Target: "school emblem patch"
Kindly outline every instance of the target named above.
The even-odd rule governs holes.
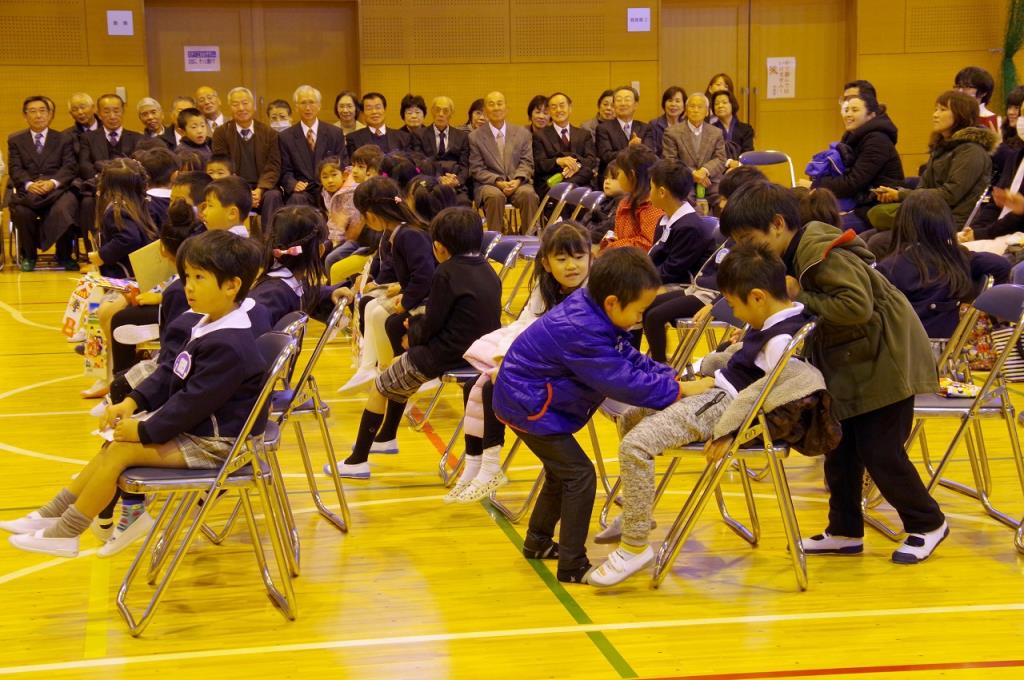
[[[183,380],[187,377],[190,371],[192,363],[192,356],[187,352],[183,350],[176,358],[173,365],[173,371],[176,376]]]

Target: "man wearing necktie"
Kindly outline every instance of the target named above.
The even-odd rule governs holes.
[[[23,113],[29,129],[12,134],[8,139],[9,175],[13,192],[10,202],[11,218],[18,233],[20,262],[22,271],[30,272],[34,269],[38,251],[56,244],[56,256],[59,263],[70,272],[79,270],[72,251],[72,230],[77,218],[77,202],[73,193],[68,191],[75,177],[76,167],[72,136],[49,128],[54,112],[54,104],[48,97],[34,96],[23,101]]]
[[[601,176],[608,164],[627,146],[644,143],[653,149],[649,124],[634,119],[639,103],[639,94],[632,86],[621,86],[616,88],[613,95],[614,119],[602,122],[598,125],[596,135],[596,150],[601,162],[600,172]]]
[[[284,203],[291,205],[307,205],[321,207],[323,199],[318,167],[327,158],[336,157],[341,168],[349,163],[343,132],[339,128],[319,120],[322,98],[320,91],[308,85],[301,85],[294,91],[293,100],[300,119],[298,123],[280,132],[278,136],[281,164],[280,186],[264,194],[262,216],[265,221]]]
[[[572,100],[563,92],[557,92],[548,97],[548,110],[552,124],[536,132],[533,139],[533,152],[537,178],[535,185],[538,194],[543,195],[548,189],[548,179],[560,173],[563,181],[579,186],[591,186],[598,164],[593,137],[586,131],[571,125]]]
[[[480,126],[469,135],[469,161],[471,174],[476,185],[474,193],[477,203],[482,206],[487,223],[487,228],[491,230],[502,230],[506,202],[511,202],[520,212],[520,226],[529,225],[538,206],[539,201],[532,184],[534,169],[532,136],[526,128],[506,123],[507,109],[505,96],[500,92],[493,92],[484,97],[484,112],[489,124]]]
[[[392,152],[414,150],[412,135],[404,130],[387,128],[386,122],[387,100],[383,94],[376,92],[369,92],[363,95],[361,101],[366,127],[354,131],[346,135],[346,145],[349,157],[359,148],[368,144],[373,144],[379,147],[385,155]]]
[[[458,193],[468,198],[469,170],[469,148],[468,135],[466,131],[453,128],[450,123],[455,110],[455,105],[451,98],[442,95],[434,98],[430,107],[432,122],[417,130],[418,139],[414,139],[422,153],[433,162],[435,172],[440,182],[450,187]]]

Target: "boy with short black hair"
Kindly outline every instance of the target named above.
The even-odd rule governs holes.
[[[212,142],[210,137],[209,128],[203,115],[198,109],[190,107],[182,110],[178,114],[176,122],[178,129],[182,131],[182,137],[176,149],[184,149],[196,153],[204,163],[210,159],[211,155]]]
[[[260,269],[261,253],[256,243],[225,232],[210,232],[188,239],[179,252],[178,267],[191,309],[203,315],[193,327],[191,337],[170,368],[161,368],[140,384],[125,401],[106,410],[100,426],[114,428],[113,440],[53,500],[24,518],[0,523],[0,528],[15,534],[10,540],[19,549],[65,557],[78,556],[79,537],[116,494],[118,478],[125,469],[136,466],[174,468],[215,469],[222,465],[260,395],[266,373],[266,364],[251,333],[249,317],[239,306]],[[253,427],[253,435],[262,435],[265,416]],[[130,417],[138,410],[152,414],[144,421]]]
[[[205,161],[205,171],[215,180],[221,179],[235,175],[235,170],[233,162],[230,156],[223,154],[213,154]]]
[[[207,187],[202,212],[202,218],[208,230],[227,230],[242,236],[249,236],[249,231],[245,224],[252,207],[252,194],[246,182],[238,176],[230,176],[211,182]]]
[[[904,447],[914,419],[914,394],[933,393],[937,388],[937,374],[926,332],[908,299],[873,267],[874,256],[851,229],[845,232],[817,221],[801,225],[798,200],[791,190],[769,182],[755,182],[742,186],[730,199],[721,221],[722,233],[739,243],[764,244],[781,257],[786,266],[792,293],[819,319],[804,354],[824,374],[835,415],[842,424],[842,442],[825,457],[825,475],[830,491],[829,525],[824,532],[802,541],[807,554],[855,554],[863,552],[862,484],[865,468],[886,500],[897,510],[908,536],[892,556],[894,562],[908,564],[925,560],[948,534],[948,526],[937,502],[930,496]]]
[[[665,450],[697,442],[714,440],[715,426],[737,396],[774,369],[792,338],[810,319],[801,304],[789,301],[785,266],[777,256],[766,248],[738,246],[724,258],[718,271],[720,289],[736,316],[752,328],[744,336],[738,350],[732,353],[723,367],[695,381],[682,384],[684,398],[659,412],[642,409],[630,409],[618,421],[623,435],[619,457],[624,495],[623,513],[596,537],[599,543],[615,542],[622,535],[620,547],[609,555],[608,560],[590,575],[589,583],[596,586],[609,586],[619,583],[646,567],[655,557],[648,538],[655,495],[654,459]],[[814,369],[801,365],[807,371],[814,371],[818,382],[807,381],[813,388],[824,389],[824,382]],[[705,358],[701,367],[722,364],[715,353]],[[731,442],[731,436],[716,441],[716,451],[723,452]],[[810,392],[788,394],[786,401],[800,399]],[[780,379],[775,390],[785,389]]]
[[[585,548],[596,488],[595,468],[573,435],[587,423],[605,398],[661,410],[677,400],[685,387],[676,381],[673,370],[646,357],[631,346],[628,329],[640,321],[644,310],[655,297],[661,281],[649,257],[639,249],[627,247],[606,252],[593,264],[586,287],[578,289],[536,321],[514,340],[501,365],[494,387],[493,405],[496,416],[514,429],[522,440],[543,462],[546,479],[531,517],[522,553],[529,559],[558,559],[557,580],[582,584],[591,568]],[[553,542],[554,528],[560,521],[559,543]]]
[[[383,422],[388,400],[403,404],[424,384],[448,371],[465,366],[463,355],[473,342],[501,325],[501,284],[487,260],[480,254],[483,232],[481,217],[469,208],[447,208],[437,214],[430,226],[434,255],[439,263],[434,272],[424,315],[409,326],[408,341],[409,349],[376,378],[364,409],[351,455],[338,465],[340,476],[366,480],[371,476],[368,455]],[[401,418],[401,408],[396,411]]]
[[[213,180],[206,172],[192,171],[176,173],[171,183],[171,201],[179,199],[186,200],[194,209],[205,201],[206,189]]]

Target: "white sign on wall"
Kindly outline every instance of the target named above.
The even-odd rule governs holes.
[[[220,57],[219,46],[184,46],[184,70],[187,72],[220,72]]]
[[[627,8],[627,32],[651,32],[651,11],[649,7],[641,8]]]
[[[796,72],[796,57],[768,57],[767,62],[767,99],[795,98]]]

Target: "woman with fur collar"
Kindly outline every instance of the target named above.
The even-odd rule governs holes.
[[[891,229],[898,204],[913,191],[937,191],[951,208],[958,229],[962,228],[978,199],[990,182],[992,162],[990,154],[995,148],[997,140],[992,130],[975,126],[979,110],[977,101],[968,95],[950,90],[937,97],[933,120],[933,132],[930,144],[930,157],[921,175],[917,189],[879,187],[873,190],[881,204],[868,212],[868,219],[877,230]]]

